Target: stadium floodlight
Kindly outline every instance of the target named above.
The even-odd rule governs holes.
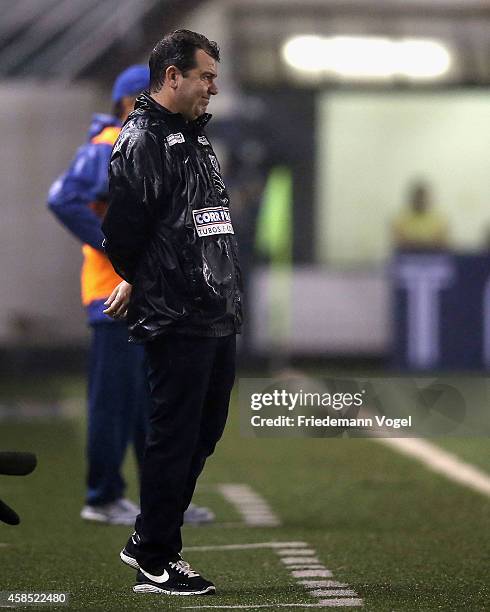
[[[308,36],[297,36],[290,39],[283,45],[282,52],[283,59],[291,68],[310,75],[325,76],[332,74],[349,79],[389,79],[395,77],[403,77],[413,79],[432,79],[441,77],[448,72],[451,66],[451,56],[445,45],[438,41],[427,39],[407,39],[395,40],[383,37],[338,36],[332,37]]]
[[[393,42],[386,38],[370,37],[355,37],[339,36],[325,40],[325,70],[335,73],[342,77],[361,78],[386,78],[392,76],[395,69],[395,58],[393,52]]]
[[[283,47],[282,52],[283,57],[287,64],[298,70],[316,73],[325,70],[325,39],[321,37],[307,35],[305,36],[298,36],[291,39],[286,42]]]
[[[442,76],[447,73],[451,65],[451,57],[447,48],[442,44],[436,41],[419,39],[406,39],[397,43],[397,65],[399,73],[412,78],[436,78]]]

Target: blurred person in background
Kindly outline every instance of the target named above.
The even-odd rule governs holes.
[[[114,148],[110,163],[110,205],[103,225],[106,251],[117,272],[132,286],[128,304],[116,297],[107,312],[126,308],[131,340],[143,344],[148,358],[148,368],[153,407],[143,465],[141,487],[141,513],[120,556],[124,563],[138,570],[134,592],[185,595],[202,595],[215,592],[215,587],[181,558],[183,514],[191,499],[198,478],[223,433],[235,374],[235,343],[241,327],[241,279],[228,192],[221,175],[220,164],[204,130],[211,117],[206,111],[211,97],[219,93],[216,84],[219,47],[199,33],[179,29],[158,42],[150,55],[150,92],[138,96],[135,107]]]
[[[448,223],[445,217],[438,211],[434,209],[429,185],[423,181],[416,181],[410,188],[407,205],[394,220],[393,227],[393,239],[396,248],[400,250],[431,250],[444,249],[448,247]]]
[[[234,140],[230,146],[229,164],[226,170],[227,184],[233,206],[233,224],[240,249],[240,265],[244,282],[244,291],[243,300],[244,310],[247,311],[247,296],[251,293],[248,288],[257,257],[255,248],[257,220],[263,194],[267,168],[265,161],[266,151],[260,142],[243,134],[240,139],[242,143],[239,147]],[[237,348],[242,365],[252,359],[251,330],[245,321]]]
[[[113,115],[95,114],[89,129],[87,142],[79,148],[68,169],[53,184],[48,195],[48,206],[65,228],[81,241],[84,260],[81,275],[81,293],[92,334],[90,357],[88,394],[88,432],[87,455],[88,463],[86,503],[81,512],[82,519],[103,523],[133,525],[140,507],[124,497],[125,483],[122,474],[122,467],[128,444],[132,441],[138,466],[141,470],[150,408],[150,401],[143,347],[128,343],[127,324],[104,314],[105,302],[114,292],[122,279],[117,275],[102,248],[103,236],[101,226],[107,207],[109,162],[112,148],[128,115],[133,109],[136,96],[149,87],[149,68],[143,65],[133,65],[125,70],[117,77],[112,90]],[[186,515],[186,522],[197,523],[213,521],[214,516],[210,510],[191,505]]]

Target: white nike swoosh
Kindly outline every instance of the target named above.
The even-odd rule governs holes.
[[[170,577],[167,571],[165,569],[162,575],[158,576],[153,575],[146,572],[142,569],[140,567],[140,571],[149,579],[154,582],[159,583],[164,583],[168,581]]]

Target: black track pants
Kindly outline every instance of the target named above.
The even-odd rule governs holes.
[[[211,455],[224,430],[235,373],[235,335],[217,338],[165,335],[146,344],[152,405],[149,430],[143,464],[141,487],[141,512],[136,522],[136,530],[142,540],[137,553],[138,563],[148,572],[158,574],[163,563],[176,556],[182,548],[181,531],[184,512],[191,501],[197,479],[203,468],[207,457]]]

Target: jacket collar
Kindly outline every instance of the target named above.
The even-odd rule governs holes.
[[[121,122],[115,116],[99,113],[97,113],[92,116],[92,120],[89,128],[87,138],[89,141],[95,136],[99,134],[107,127],[121,127]]]
[[[207,112],[193,121],[189,122],[179,113],[173,113],[161,105],[152,98],[148,92],[144,92],[136,98],[134,110],[137,111],[143,110],[156,117],[160,117],[166,121],[172,128],[187,129],[203,129],[211,119],[212,115]]]

